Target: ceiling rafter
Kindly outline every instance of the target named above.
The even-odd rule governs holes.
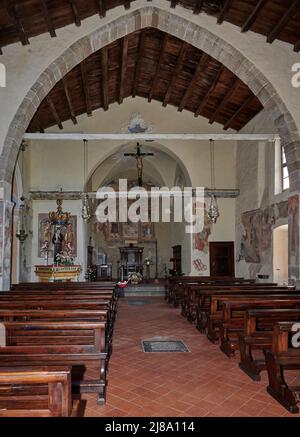
[[[243,32],[247,32],[255,22],[260,12],[267,2],[269,0],[259,0],[257,4],[254,8],[249,16],[242,26],[241,31]]]
[[[126,0],[124,3],[124,6],[126,10],[130,9],[131,3],[131,1],[130,0]]]
[[[168,41],[168,34],[165,34],[164,38],[161,44],[159,58],[156,68],[152,83],[151,89],[148,98],[148,102],[151,102],[158,80],[158,78],[163,59]]]
[[[4,0],[4,3],[8,14],[19,34],[20,40],[22,44],[23,45],[27,45],[30,43],[23,25],[22,19],[17,12],[16,6],[11,3],[11,0]]]
[[[174,73],[173,74],[172,79],[170,83],[163,102],[163,107],[167,106],[171,96],[171,94],[173,91],[173,87],[181,71],[183,64],[184,59],[187,51],[188,46],[186,43],[182,43],[182,45],[177,61]]]
[[[81,19],[78,10],[75,0],[68,0],[73,14],[75,23],[77,27],[80,27],[81,25]]]
[[[104,18],[106,15],[106,0],[97,0],[98,4],[99,14],[101,18]]]
[[[204,5],[204,0],[196,0],[195,5],[193,11],[194,14],[200,14],[201,10],[202,12],[203,3]]]
[[[71,115],[71,119],[74,125],[78,124],[77,123],[77,121],[71,98],[70,93],[68,88],[67,77],[63,77],[62,80],[64,91],[67,101],[69,109],[70,115]]]
[[[102,97],[103,107],[104,111],[107,111],[109,106],[108,89],[108,51],[107,47],[104,47],[101,51],[101,69],[102,79],[101,83]]]
[[[189,97],[202,71],[202,70],[206,68],[209,57],[210,56],[205,53],[203,53],[194,73],[192,80],[191,80],[189,85],[186,90],[184,95],[178,108],[178,111],[181,112],[184,108],[185,107]]]
[[[178,0],[171,0],[170,8],[171,6],[171,8],[175,8],[178,2]]]
[[[48,105],[49,106],[56,123],[61,131],[63,128],[62,122],[59,116],[55,106],[51,97],[49,95],[46,97],[46,101]]]
[[[85,63],[84,61],[80,63],[80,67],[81,77],[84,95],[85,100],[86,112],[88,116],[91,116],[92,115],[92,111],[89,93],[88,84],[88,79],[85,67]]]
[[[218,17],[217,23],[221,25],[226,17],[226,13],[227,14],[231,6],[232,6],[233,0],[226,0],[222,9]]]
[[[219,115],[221,111],[227,104],[230,100],[232,96],[240,85],[241,81],[237,78],[235,78],[233,83],[231,87],[228,90],[225,96],[210,119],[209,122],[211,124],[216,121],[217,116]]]
[[[128,51],[129,41],[129,37],[125,36],[122,41],[121,58],[120,77],[119,98],[119,103],[120,105],[123,101],[124,92],[125,84],[125,80],[127,68]]]
[[[293,2],[288,9],[281,19],[269,34],[267,37],[267,43],[271,43],[277,38],[288,22],[293,16],[296,12],[297,7],[300,5],[300,0],[294,0]]]
[[[42,12],[44,16],[45,21],[47,25],[48,30],[51,37],[56,37],[56,33],[53,24],[49,11],[46,1],[47,0],[39,0],[40,2]]]
[[[211,95],[214,91],[219,81],[221,75],[222,75],[224,69],[225,68],[221,65],[218,70],[216,75],[211,85],[208,89],[206,93],[202,98],[201,102],[198,107],[194,115],[196,116],[194,117],[198,117],[205,107]]]
[[[249,107],[254,99],[255,96],[253,94],[249,96],[244,102],[236,111],[230,118],[226,123],[224,127],[224,130],[228,130],[234,121],[243,111]]]
[[[136,95],[138,83],[138,79],[140,74],[142,64],[142,60],[144,49],[145,37],[146,33],[143,31],[141,31],[140,34],[139,38],[138,53],[138,59],[136,65],[134,78],[132,94],[132,97],[135,97]]]

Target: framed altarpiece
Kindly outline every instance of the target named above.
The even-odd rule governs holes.
[[[124,223],[120,223],[106,222],[106,232],[104,232],[107,241],[114,241],[122,243],[135,243],[148,242],[155,241],[155,234],[154,223],[147,222],[145,223],[140,222],[136,223],[130,222]]]

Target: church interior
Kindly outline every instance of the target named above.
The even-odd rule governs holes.
[[[0,3],[0,417],[300,417],[300,232],[299,210],[300,180],[300,0],[255,0],[96,0],[9,0]],[[191,216],[201,225],[187,226]],[[155,192],[161,193],[160,203],[155,202]]]

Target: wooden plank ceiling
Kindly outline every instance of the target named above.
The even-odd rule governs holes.
[[[222,64],[198,49],[172,36],[153,28],[149,28],[133,33],[112,43],[89,57],[65,76],[51,91],[41,104],[29,126],[28,132],[41,131],[56,124],[62,130],[64,121],[71,119],[75,125],[77,115],[86,113],[90,115],[98,108],[108,109],[110,104],[115,102],[122,103],[123,99],[130,96],[139,96],[149,100],[154,99],[162,102],[164,107],[169,104],[177,107],[179,112],[185,109],[207,118],[210,123],[217,122],[228,128],[239,130],[246,124],[262,109],[262,105],[246,85]]]
[[[79,27],[82,20],[90,16],[97,14],[104,18],[107,10],[122,5],[128,10],[133,1],[123,0],[0,0],[0,49],[9,44],[20,41],[23,45],[29,44],[29,38],[49,31],[51,37],[55,37],[57,29],[73,23]],[[219,24],[227,21],[240,27],[243,32],[251,30],[267,37],[267,42],[271,43],[277,39],[287,42],[293,45],[295,51],[300,51],[300,0],[166,0],[172,9],[179,5],[191,10],[194,14],[207,13],[216,17]]]

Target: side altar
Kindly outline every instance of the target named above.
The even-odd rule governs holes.
[[[70,212],[62,212],[62,199],[57,199],[57,210],[49,213],[46,220],[44,222],[44,228],[42,238],[42,242],[41,251],[44,255],[45,265],[35,265],[35,273],[40,282],[74,281],[78,281],[82,270],[81,265],[75,264],[76,242],[76,238],[74,234],[74,228]],[[49,254],[53,252],[53,261],[48,264]]]
[[[35,265],[35,273],[38,278],[40,282],[50,282],[67,281],[78,282],[80,274],[82,269],[80,265],[47,265],[49,266],[41,265]]]

